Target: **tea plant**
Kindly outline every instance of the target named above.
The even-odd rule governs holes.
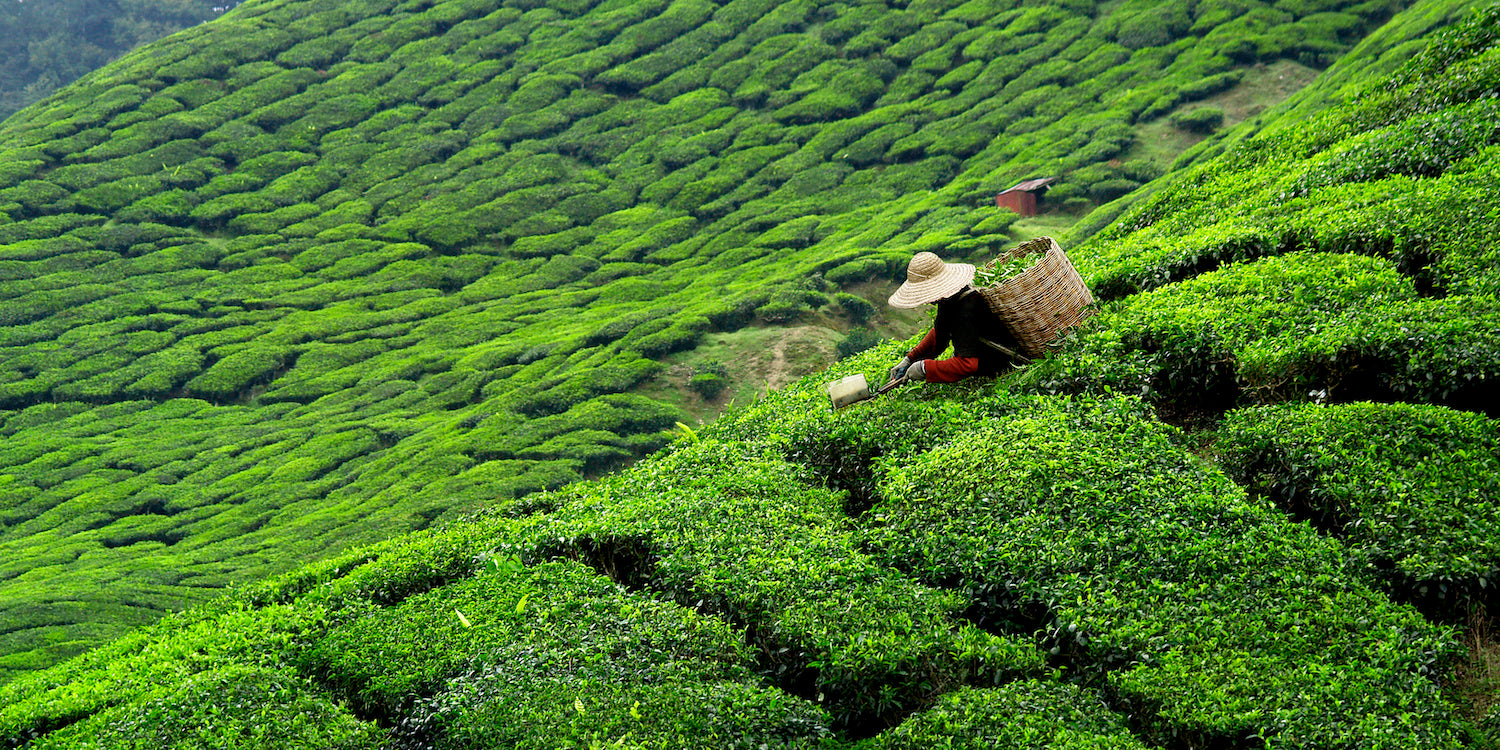
[[[960,691],[944,696],[935,707],[910,719],[897,728],[876,737],[874,744],[878,748],[912,749],[936,747],[980,749],[998,747],[1074,748],[1111,748],[1121,750],[1147,747],[1131,733],[1120,716],[1111,712],[1100,700],[1073,685],[1035,681],[1019,681],[994,689],[977,689]]]
[[[1373,575],[1399,597],[1428,603],[1443,617],[1462,613],[1466,605],[1485,600],[1500,561],[1500,521],[1492,500],[1500,489],[1500,434],[1489,419],[1437,407],[1396,404],[1352,404],[1321,407],[1312,405],[1264,407],[1231,413],[1215,446],[1227,471],[1253,492],[1262,494],[1293,514],[1309,518],[1363,556]]]
[[[1070,418],[1038,409],[975,429],[891,472],[880,488],[883,499],[863,519],[879,559],[966,592],[983,612],[1002,620],[1018,607],[1042,607],[1053,652],[1111,690],[1122,709],[1158,740],[1186,736],[1195,744],[1275,737],[1277,742],[1335,747],[1455,747],[1460,735],[1431,677],[1456,647],[1448,633],[1368,588],[1339,545],[1247,498],[1225,476],[1199,465],[1161,425],[1140,418],[1131,404],[1104,403]],[[1390,632],[1388,640],[1353,633]]]

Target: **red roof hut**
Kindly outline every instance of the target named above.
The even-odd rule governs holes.
[[[1009,209],[1022,216],[1035,216],[1038,212],[1038,204],[1040,197],[1057,178],[1053,177],[1048,177],[1024,181],[996,195],[995,202],[997,207]]]

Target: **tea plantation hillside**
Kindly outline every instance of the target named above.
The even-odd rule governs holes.
[[[992,194],[1024,178],[1055,175],[1053,227],[1151,181],[1215,124],[1248,120],[1277,75],[1310,76],[1359,42],[1375,76],[1469,4],[1436,3],[1371,41],[1360,41],[1404,7],[1398,0],[1021,3],[1017,0],[905,2],[407,0],[260,0],[138,50],[0,124],[0,678],[47,665],[223,590],[491,504],[607,473],[661,447],[685,412],[667,368],[700,365],[707,380],[723,376],[694,347],[773,326],[871,326],[873,304],[917,249],[978,259],[1013,241],[1028,225],[993,207]],[[741,346],[724,368],[746,395],[780,374],[774,356]]]
[[[481,512],[333,555],[152,623],[76,658],[0,685],[0,736],[10,748],[937,748],[1488,748],[1500,745],[1496,641],[1483,626],[1500,566],[1500,432],[1491,413],[1500,330],[1495,313],[1498,121],[1486,108],[1500,100],[1500,6],[1488,5],[1433,33],[1405,62],[1312,119],[1270,121],[1137,202],[1075,254],[1109,302],[1057,354],[999,379],[913,387],[834,413],[822,383],[857,372],[875,378],[912,343],[892,340],[735,409],[625,469],[521,498],[498,496]],[[1391,33],[1453,10],[1428,1],[1394,18]]]

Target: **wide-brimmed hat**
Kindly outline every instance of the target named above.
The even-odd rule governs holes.
[[[962,263],[945,263],[936,255],[930,252],[919,252],[909,262],[906,281],[889,299],[890,306],[902,309],[916,308],[924,304],[941,300],[961,290],[973,280],[976,270],[974,265]]]

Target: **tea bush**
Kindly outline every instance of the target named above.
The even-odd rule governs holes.
[[[502,559],[493,569],[434,590],[331,630],[301,657],[309,669],[399,725],[397,733],[442,738],[455,745],[550,747],[565,741],[609,741],[627,736],[640,743],[702,746],[766,741],[805,742],[827,732],[827,718],[813,705],[786,699],[753,684],[748,652],[741,638],[723,623],[694,614],[688,609],[626,592],[577,563],[553,562],[531,567],[507,567]]]
[[[0,687],[5,707],[0,713],[0,740],[11,746],[57,740],[51,747],[103,747],[96,740],[109,738],[144,746],[154,738],[172,738],[190,747],[196,734],[205,730],[255,739],[256,731],[266,743],[279,729],[282,739],[321,738],[339,742],[371,734],[331,702],[303,692],[302,681],[279,670],[276,663],[326,615],[320,608],[274,606],[256,610],[230,609],[174,615],[68,663],[54,676],[78,682],[12,681]],[[243,690],[242,695],[263,700],[247,705],[221,702],[230,694],[219,690]],[[52,731],[92,716],[75,732],[52,738]],[[284,717],[284,724],[258,722],[262,711]],[[309,717],[322,716],[328,723],[297,720],[297,713],[306,710]],[[225,722],[204,726],[205,718],[228,713]]]
[[[1216,447],[1226,471],[1252,492],[1263,495],[1297,516],[1309,518],[1364,557],[1373,574],[1400,597],[1431,603],[1444,615],[1461,614],[1466,603],[1484,599],[1500,565],[1500,520],[1493,503],[1500,475],[1500,433],[1490,419],[1428,405],[1360,403],[1324,406],[1306,404],[1261,407],[1232,412],[1220,430]]]
[[[1170,121],[1173,126],[1186,131],[1196,133],[1211,133],[1222,125],[1225,116],[1222,109],[1211,107],[1201,107],[1182,111],[1171,116]]]
[[[1431,677],[1455,647],[1446,633],[1367,587],[1338,544],[1246,498],[1223,474],[1203,468],[1162,426],[1142,419],[1132,403],[1105,401],[1089,410],[1057,413],[1040,404],[1023,414],[988,423],[893,470],[879,488],[883,500],[862,518],[877,557],[929,581],[950,581],[992,617],[1004,619],[1028,607],[1045,608],[1043,628],[1054,650],[1076,668],[1095,669],[1125,712],[1157,741],[1186,736],[1195,745],[1259,737],[1330,747],[1454,747],[1459,732]],[[1373,632],[1391,633],[1391,639],[1368,639]]]
[[[967,683],[987,683],[1038,669],[1040,656],[1019,638],[991,636],[954,619],[960,603],[949,594],[918,585],[879,566],[861,552],[833,493],[810,486],[799,470],[758,448],[705,438],[590,486],[570,490],[534,533],[541,549],[590,561],[632,585],[643,586],[750,629],[760,669],[800,696],[820,696],[840,723],[875,722],[914,705],[936,690]]]
[[[1366,315],[1339,320],[1299,339],[1261,341],[1243,355],[1242,376],[1247,388],[1254,388],[1258,401],[1314,399],[1345,401],[1369,399],[1423,401],[1494,413],[1495,407],[1489,394],[1500,377],[1500,364],[1490,344],[1500,338],[1500,307],[1489,297],[1451,297],[1377,306]]]
[[[1122,750],[1147,747],[1129,731],[1120,715],[1111,712],[1102,701],[1073,685],[1035,681],[1019,681],[991,689],[967,689],[943,696],[934,707],[911,717],[894,729],[877,736],[872,744],[878,748],[922,750],[935,747],[979,750],[998,747],[1055,748],[1108,748]]]
[[[1281,256],[1235,265],[1138,296],[1105,311],[1094,326],[1080,334],[1076,345],[1034,370],[1031,381],[1041,390],[1113,391],[1226,409],[1241,398],[1240,390],[1259,387],[1272,371],[1258,368],[1259,358],[1281,356],[1285,350],[1297,351],[1327,328],[1342,331],[1364,331],[1378,325],[1390,306],[1415,298],[1414,286],[1386,261],[1362,256],[1307,253]],[[1336,376],[1319,381],[1331,386]]]
[[[79,750],[92,749],[147,750],[151,748],[237,748],[268,750],[299,746],[359,750],[384,746],[384,731],[373,724],[357,719],[344,707],[326,698],[305,678],[277,669],[231,665],[191,675],[173,687],[161,690],[120,707],[101,712],[27,746],[35,748]]]

